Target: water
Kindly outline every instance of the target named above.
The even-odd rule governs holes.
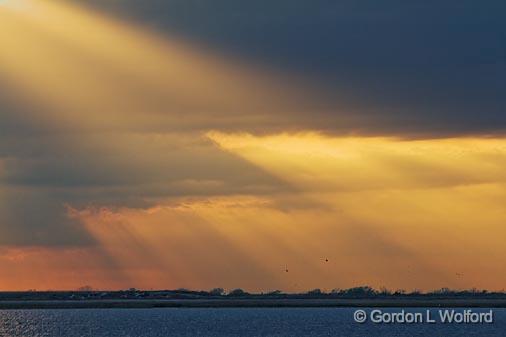
[[[369,322],[362,324],[354,322],[353,315],[356,309],[348,308],[238,308],[203,309],[152,309],[68,310],[34,310],[0,311],[0,336],[5,337],[159,337],[179,336],[184,337],[197,337],[201,336],[218,337],[238,336],[243,337],[265,336],[274,337],[343,336],[347,337],[360,336],[377,336],[382,337],[413,336],[506,336],[506,309],[494,309],[494,324],[484,324],[376,324]],[[404,309],[408,312],[421,312],[425,313],[426,309]],[[402,309],[383,309],[387,312],[398,312]],[[437,309],[431,309],[434,315],[437,315]],[[489,311],[484,309],[477,309],[476,312]],[[364,309],[369,314],[373,309]]]

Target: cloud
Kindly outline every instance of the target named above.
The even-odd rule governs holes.
[[[28,2],[30,6],[0,11],[3,26],[21,31],[16,38],[4,35],[7,47],[0,52],[1,66],[1,110],[0,157],[2,164],[0,182],[4,199],[1,227],[4,233],[1,244],[31,245],[86,244],[91,239],[67,218],[65,206],[85,207],[92,203],[112,207],[149,207],[162,198],[193,195],[223,195],[247,193],[269,194],[282,187],[282,183],[237,156],[223,152],[203,136],[201,130],[217,125],[234,127],[243,120],[248,124],[262,119],[266,109],[283,106],[282,89],[274,95],[269,87],[262,87],[254,73],[200,55],[176,42],[170,42],[111,19],[60,3]],[[82,34],[82,27],[101,33],[96,35]]]
[[[322,278],[330,288],[337,279],[350,286],[371,280],[379,286],[383,280],[400,287],[406,282],[424,287],[441,285],[440,281],[456,282],[447,271],[455,266],[479,274],[499,264],[490,251],[503,252],[498,238],[503,222],[505,139],[482,136],[504,132],[504,63],[501,32],[505,31],[499,4],[473,5],[461,2],[456,14],[454,6],[433,2],[416,5],[393,1],[378,7],[374,2],[265,2],[135,1],[95,2],[109,11],[81,7],[68,2],[23,0],[26,6],[0,8],[0,98],[0,245],[5,252],[0,270],[8,270],[24,250],[28,256],[18,270],[43,264],[37,254],[51,260],[63,251],[66,280],[61,287],[81,286],[69,270],[72,259],[99,257],[105,265],[90,264],[88,278],[109,287],[123,286],[118,270],[124,271],[125,281],[137,280],[143,286],[161,286],[156,280],[177,286],[242,286],[253,288],[282,287],[293,289],[320,287]],[[478,270],[463,264],[461,247],[473,247],[481,261],[491,257],[490,264]],[[414,261],[421,267],[413,274],[421,279],[417,284],[405,269]],[[324,255],[332,255],[334,269],[330,271],[319,263]],[[292,276],[305,281],[297,285],[281,272],[289,263]],[[110,267],[118,272],[100,280],[100,270]],[[489,230],[477,235],[477,223]],[[38,279],[29,273],[32,279],[23,284],[28,287]],[[219,284],[225,274],[229,284]],[[474,241],[478,235],[487,245]],[[361,241],[368,249],[357,248]]]
[[[216,132],[211,132],[207,135],[223,149],[240,156],[262,168],[274,176],[287,181],[290,185],[306,190],[340,192],[393,189],[406,190],[456,187],[460,186],[486,184],[506,184],[506,175],[502,169],[506,159],[505,142],[503,138],[454,138],[423,140],[409,140],[394,138],[354,137],[333,137],[316,133],[282,134],[261,137],[248,134],[227,134]]]
[[[225,153],[197,134],[181,135],[127,134],[93,136],[86,134],[40,136],[20,140],[14,143],[4,142],[0,149],[9,155],[2,160],[2,171],[0,181],[5,199],[0,214],[6,216],[0,226],[5,232],[1,240],[3,244],[62,244],[66,242],[83,243],[89,242],[86,233],[68,221],[65,206],[84,207],[92,204],[113,207],[127,207],[138,208],[149,207],[160,200],[173,197],[242,194],[270,194],[280,189],[287,189],[286,184],[232,154]]]
[[[503,112],[506,105],[503,93],[506,75],[506,60],[503,40],[506,31],[505,6],[502,1],[488,1],[478,5],[473,1],[427,1],[415,4],[395,0],[383,1],[380,7],[375,0],[357,2],[347,0],[330,1],[278,1],[274,4],[268,1],[242,2],[223,0],[210,2],[178,0],[164,1],[152,0],[143,2],[124,0],[115,2],[87,1],[100,9],[156,29],[170,36],[179,36],[230,55],[299,75],[319,83],[327,93],[325,109],[309,109],[304,120],[287,119],[305,128],[323,129],[332,133],[345,133],[351,131],[373,134],[392,134],[421,137],[456,135],[503,134],[506,123]]]

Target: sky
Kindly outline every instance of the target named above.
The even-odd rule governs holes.
[[[369,1],[326,0],[268,1],[124,0],[110,1],[10,0],[0,2],[0,290],[52,289],[76,289],[87,284],[97,289],[243,288],[249,291],[331,289],[365,285],[394,289],[483,288],[501,291],[506,280],[504,235],[506,219],[506,4],[502,1]]]

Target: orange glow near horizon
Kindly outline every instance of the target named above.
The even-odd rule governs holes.
[[[501,267],[501,258],[506,253],[502,240],[506,215],[502,201],[506,197],[505,174],[499,169],[506,155],[506,139],[445,139],[414,141],[377,138],[333,138],[310,133],[261,137],[212,133],[208,136],[225,150],[236,153],[291,184],[294,190],[266,196],[234,196],[167,200],[150,209],[69,209],[70,216],[81,221],[97,240],[102,253],[121,275],[121,280],[88,274],[88,284],[105,288],[130,285],[142,288],[180,288],[242,287],[254,291],[281,289],[295,292],[317,287],[328,290],[366,284],[378,287],[420,289],[427,290],[441,287],[501,289],[506,274]],[[495,278],[482,278],[489,273]]]

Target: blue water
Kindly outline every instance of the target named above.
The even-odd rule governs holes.
[[[182,336],[192,337],[205,336],[216,337],[239,336],[243,337],[263,336],[278,337],[339,336],[351,337],[356,336],[381,337],[412,336],[506,336],[506,309],[494,309],[494,324],[488,324],[387,324],[377,324],[369,322],[362,324],[354,322],[353,315],[356,309],[348,308],[242,308],[197,309],[136,309],[84,310],[34,310],[0,311],[0,337],[54,337],[159,337]],[[403,309],[408,312],[421,312],[425,313],[425,309]],[[402,309],[383,309],[388,312],[397,312]],[[436,317],[438,309],[431,309]],[[484,309],[474,310],[480,312],[489,311]],[[373,309],[364,309],[369,314]]]

